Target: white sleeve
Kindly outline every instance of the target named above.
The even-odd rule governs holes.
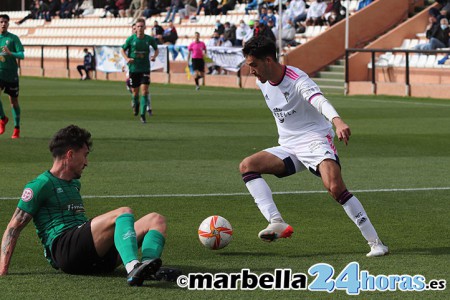
[[[333,118],[338,117],[340,116],[328,100],[321,94],[317,94],[312,96],[309,100],[312,106],[313,106],[324,116],[331,122]]]

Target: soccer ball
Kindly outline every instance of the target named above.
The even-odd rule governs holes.
[[[224,218],[220,216],[215,215],[207,218],[200,224],[198,231],[200,241],[205,247],[213,250],[217,250],[225,247],[231,242],[232,238],[233,230],[231,224]]]

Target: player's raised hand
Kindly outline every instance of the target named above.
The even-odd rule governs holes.
[[[337,117],[332,120],[334,125],[336,129],[336,134],[339,140],[342,141],[347,145],[350,137],[351,133],[349,126],[339,117]]]

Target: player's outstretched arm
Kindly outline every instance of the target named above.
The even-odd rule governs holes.
[[[17,208],[5,231],[3,236],[1,245],[0,262],[0,276],[7,275],[12,255],[14,250],[21,231],[28,224],[32,218],[30,214],[18,208]]]

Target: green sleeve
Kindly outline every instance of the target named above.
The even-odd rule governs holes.
[[[151,41],[150,43],[152,47],[155,51],[158,49],[158,46],[155,39],[152,37],[151,36]]]
[[[130,47],[130,41],[132,36],[131,36],[129,37],[128,37],[124,44],[122,46],[123,49],[126,50]]]
[[[11,53],[14,58],[23,59],[24,59],[24,53],[22,52],[13,52]]]
[[[36,215],[40,208],[43,200],[46,196],[48,192],[48,189],[45,182],[36,180],[33,180],[26,185],[23,191],[22,195],[20,199],[17,207],[34,216]]]

